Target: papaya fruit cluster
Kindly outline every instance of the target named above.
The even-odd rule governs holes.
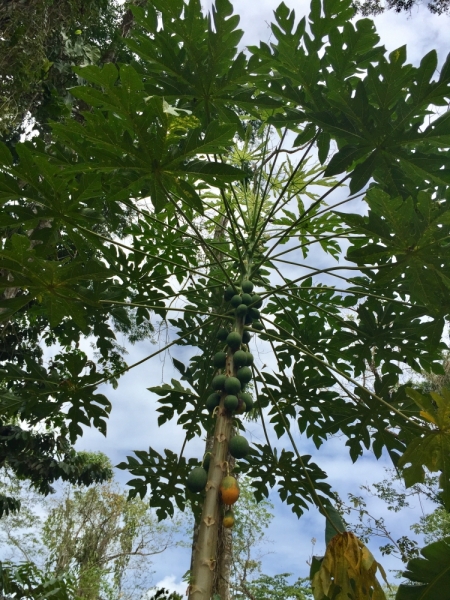
[[[252,282],[247,280],[242,282],[240,289],[236,284],[225,289],[224,300],[228,302],[236,317],[236,322],[242,325],[235,328],[242,331],[242,336],[239,331],[220,328],[216,337],[227,345],[227,349],[216,353],[213,359],[213,365],[218,371],[211,383],[212,391],[206,399],[206,407],[213,415],[221,403],[230,416],[234,414],[238,415],[252,410],[254,405],[252,395],[245,391],[245,387],[252,379],[252,367],[254,358],[248,348],[251,337],[247,327],[258,330],[263,328],[260,322],[260,309],[263,301],[259,295],[253,293],[254,286]],[[209,465],[209,455],[204,460],[202,466],[194,468],[189,475],[187,482],[188,489],[193,492],[199,492],[205,489]],[[223,479],[220,488],[220,497],[223,504],[229,506],[236,502],[239,496],[239,488],[237,480],[228,473]],[[231,456],[237,459],[244,458],[250,450],[248,442],[244,436],[235,435],[228,440],[228,450]],[[227,510],[223,516],[223,527],[232,527],[234,523],[234,516],[232,510]],[[233,375],[226,375],[227,360],[233,360]]]

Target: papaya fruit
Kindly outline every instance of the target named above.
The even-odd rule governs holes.
[[[239,368],[239,367],[248,365],[248,353],[244,351],[240,350],[239,350],[234,353],[233,357],[234,365]]]
[[[262,307],[263,301],[261,297],[257,294],[253,294],[252,297],[252,306],[258,309]]]
[[[203,461],[203,468],[208,474],[211,458],[211,453],[209,452],[205,454]]]
[[[208,397],[205,404],[209,412],[211,412],[219,405],[220,401],[220,395],[216,393],[211,393]]]
[[[239,401],[237,396],[235,395],[230,395],[232,394],[225,396],[224,402],[224,406],[228,411],[233,412],[238,407]]]
[[[248,305],[252,304],[252,296],[249,294],[245,294],[245,293],[241,295],[242,303],[243,303],[248,306]]]
[[[223,390],[225,382],[227,378],[226,375],[221,374],[223,375],[218,375],[213,378],[212,382],[212,386],[213,390],[220,391],[218,390]]]
[[[233,286],[229,286],[225,289],[224,296],[225,301],[229,302],[231,299],[236,293],[235,289]]]
[[[238,407],[235,412],[236,416],[237,415],[243,414],[246,410],[246,405],[244,401],[241,396],[240,394],[238,397],[239,402]]]
[[[231,438],[229,442],[229,451],[231,455],[235,458],[239,459],[243,458],[248,454],[249,450],[249,444],[245,437],[240,435],[236,435]]]
[[[222,369],[224,368],[226,364],[226,360],[227,356],[225,352],[219,352],[214,355],[213,359],[213,363],[214,367]]]
[[[236,377],[227,377],[224,383],[224,388],[227,393],[228,394],[233,395],[237,395],[241,390],[241,384],[240,380]]]
[[[242,338],[240,334],[238,332],[234,331],[227,336],[226,342],[229,347],[233,350],[238,350],[242,342]]]
[[[207,473],[203,467],[195,467],[189,474],[187,480],[187,487],[191,492],[196,493],[200,492],[205,488],[207,481]]]
[[[252,396],[248,393],[246,392],[242,392],[239,396],[239,397],[245,404],[245,412],[248,412],[253,408],[254,404]]]
[[[252,377],[252,370],[248,367],[246,366],[239,368],[236,374],[236,378],[239,380],[242,385],[243,386],[251,381]]]
[[[254,284],[249,280],[246,280],[242,282],[242,287],[241,285],[242,292],[249,294],[251,294],[254,288]]]
[[[225,341],[229,333],[229,331],[228,330],[224,328],[220,328],[217,333],[216,337],[221,341]]]
[[[236,308],[235,313],[236,317],[240,318],[244,318],[247,314],[248,309],[246,304],[241,304]]]
[[[241,304],[242,304],[242,297],[239,295],[234,295],[231,299],[230,304],[235,308]]]
[[[260,317],[260,311],[256,308],[251,307],[248,309],[248,313],[252,320],[258,320]]]
[[[233,511],[229,510],[227,510],[224,515],[222,523],[224,528],[229,528],[233,527],[235,521]]]
[[[223,503],[227,505],[231,505],[235,503],[239,497],[240,491],[237,480],[232,476],[228,475],[223,478],[219,488],[220,493],[221,497]]]

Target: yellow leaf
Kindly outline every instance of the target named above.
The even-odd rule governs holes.
[[[421,416],[428,421],[434,424],[435,425],[437,425],[435,418],[429,413],[425,411],[421,410],[420,413]]]
[[[333,537],[328,544],[320,569],[316,572],[312,580],[312,587],[314,600],[323,600],[328,597],[334,600],[386,600],[385,595],[375,575],[379,566],[371,553],[352,532],[343,532]],[[380,567],[383,577],[385,577],[384,572]]]

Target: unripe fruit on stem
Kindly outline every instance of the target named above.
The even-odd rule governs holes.
[[[212,379],[212,388],[215,390],[223,390],[226,379],[227,379],[225,375],[218,375]]]
[[[252,328],[258,331],[262,331],[264,328],[263,324],[259,322],[255,322],[252,324]]]
[[[209,412],[211,412],[219,405],[220,401],[220,395],[216,393],[214,393],[209,396],[208,397],[206,401],[206,406]]]
[[[235,503],[239,497],[240,492],[237,480],[232,476],[225,476],[222,481],[219,489],[221,497],[223,503],[227,505],[231,505]]]
[[[225,367],[227,355],[223,352],[219,352],[214,355],[213,362],[214,367],[219,368],[221,369]]]
[[[252,304],[252,296],[249,294],[247,294],[243,293],[241,299],[242,297],[242,303],[248,305]]]
[[[239,295],[234,295],[231,300],[230,302],[233,307],[235,308],[241,304],[242,304],[242,297]]]
[[[221,341],[225,341],[229,333],[229,331],[228,330],[224,328],[220,328],[217,333],[217,339],[219,339]]]
[[[225,301],[229,302],[231,299],[236,293],[235,289],[231,286],[228,286],[225,291],[224,293],[224,297]]]
[[[242,340],[241,336],[238,332],[234,331],[227,336],[226,342],[229,347],[233,350],[237,350],[240,346],[242,342]]]
[[[239,401],[236,395],[227,395],[224,400],[224,406],[228,411],[233,412],[238,407]]]
[[[248,367],[252,366],[254,362],[254,358],[252,354],[253,353],[248,352],[246,355],[247,361],[245,366],[249,366]]]
[[[247,309],[248,311],[247,305],[243,304],[241,304],[236,308],[235,313],[236,317],[241,318],[245,317],[247,314]]]
[[[254,286],[252,282],[248,280],[242,282],[242,290],[244,293],[251,294],[254,288]]]
[[[247,366],[248,362],[248,353],[244,352],[246,351],[239,350],[234,353],[233,357],[234,365],[238,368],[242,366]]]
[[[241,383],[239,379],[235,377],[227,377],[224,384],[224,388],[227,393],[232,395],[236,395],[240,392],[241,388]]]
[[[249,393],[245,392],[241,392],[239,396],[241,400],[245,403],[245,411],[248,412],[253,408],[254,404],[252,396]]]
[[[243,343],[248,344],[250,341],[252,336],[251,336],[250,332],[244,330],[242,337],[242,339]]]
[[[208,473],[211,459],[211,454],[209,451],[204,457],[202,467],[203,465],[203,469]]]
[[[247,309],[249,310],[249,316],[254,320],[258,320],[260,317],[260,311],[256,308],[251,307],[251,308]]]
[[[245,437],[240,435],[236,435],[230,439],[229,444],[229,451],[231,455],[235,458],[240,459],[245,457],[248,453],[250,448],[248,442]]]
[[[259,295],[255,294],[252,297],[252,306],[258,309],[262,307],[263,301],[261,297]]]
[[[238,378],[242,385],[246,385],[245,384],[250,382],[252,378],[252,372],[250,368],[246,366],[239,368],[236,374],[237,380]]]
[[[225,512],[223,519],[223,527],[228,528],[229,528],[233,527],[235,520],[233,512],[229,510]]]
[[[195,467],[189,474],[187,480],[187,487],[191,492],[196,493],[201,491],[205,488],[207,481],[207,473],[203,467]]]

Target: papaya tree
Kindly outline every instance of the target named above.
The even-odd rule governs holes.
[[[443,329],[449,314],[449,134],[450,58],[436,75],[437,54],[430,51],[417,67],[407,63],[405,46],[387,55],[369,18],[351,22],[354,12],[347,0],[312,0],[309,17],[300,19],[282,2],[275,12],[271,43],[238,50],[242,34],[229,0],[218,0],[207,17],[196,0],[156,0],[132,9],[136,26],[126,42],[135,59],[129,64],[108,64],[74,69],[90,85],[71,88],[71,94],[89,106],[82,119],[53,124],[51,145],[38,138],[16,145],[17,161],[3,145],[0,193],[3,209],[0,225],[11,232],[1,249],[2,289],[18,291],[0,303],[3,321],[23,310],[30,319],[49,318],[48,341],[54,330],[63,327],[67,342],[54,369],[47,368],[36,357],[27,357],[21,369],[5,360],[2,370],[2,414],[34,424],[45,422],[65,429],[73,443],[82,432],[79,424],[92,425],[105,433],[111,404],[97,388],[174,345],[192,349],[188,364],[173,360],[181,378],[150,389],[159,396],[158,426],[175,421],[185,432],[181,448],[139,450],[119,466],[132,474],[130,496],[147,496],[162,520],[190,503],[198,516],[189,584],[189,599],[226,598],[228,581],[222,546],[226,529],[233,525],[232,505],[239,499],[238,473],[247,473],[258,500],[275,488],[297,517],[315,505],[327,520],[327,555],[313,562],[312,585],[315,598],[384,598],[374,558],[352,532],[344,531],[333,505],[333,492],[323,471],[310,455],[302,455],[295,440],[299,432],[319,447],[330,435],[341,434],[354,462],[370,447],[378,458],[384,452],[403,468],[409,485],[421,480],[426,469],[441,472],[440,487],[445,508],[449,510],[447,395],[438,404],[417,399],[399,380],[404,368],[440,373]],[[137,363],[108,371],[76,353],[78,339],[113,318],[126,320],[131,308],[140,324],[156,316],[166,322],[172,332],[168,343]],[[247,416],[261,420],[266,442],[249,446],[244,434]],[[211,442],[204,457],[186,457],[187,442],[206,433]],[[274,368],[264,367],[256,354],[256,339],[270,349]],[[288,447],[274,448],[268,429],[290,440]],[[132,215],[121,236],[115,234],[125,212]],[[403,586],[401,598],[415,597],[413,587]],[[373,385],[365,385],[367,368],[373,373]],[[424,586],[432,585],[439,566]]]

